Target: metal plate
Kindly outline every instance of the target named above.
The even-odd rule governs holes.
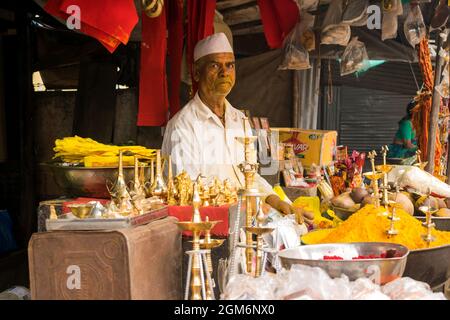
[[[146,224],[154,220],[164,218],[168,216],[168,207],[164,205],[164,207],[150,211],[138,216],[109,219],[94,218],[80,219],[66,219],[62,218],[58,219],[46,219],[46,230],[50,231],[61,230],[112,230],[131,227]]]

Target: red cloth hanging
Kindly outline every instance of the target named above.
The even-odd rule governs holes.
[[[265,37],[269,47],[273,49],[281,47],[284,39],[286,36],[292,29],[299,20],[299,12],[297,6],[293,0],[257,0],[263,25]]]
[[[167,7],[168,29],[168,56],[170,68],[169,77],[170,84],[169,89],[169,104],[170,118],[180,110],[180,95],[181,73],[181,66],[183,50],[183,0],[174,0],[172,1],[166,2]]]
[[[192,95],[198,90],[192,77],[193,53],[195,46],[197,42],[214,33],[213,23],[216,5],[216,0],[201,1],[195,0],[188,0],[187,5],[188,5],[187,12],[188,19],[187,36],[187,60],[189,68],[191,71],[191,77],[193,86],[192,89]]]
[[[80,31],[100,41],[111,53],[122,43],[127,44],[131,33],[138,21],[138,18],[133,0],[123,0],[119,1],[115,0],[94,1],[90,0],[49,0],[46,4],[44,8],[51,15],[67,20],[69,15],[66,11],[69,6],[74,5],[80,7]]]
[[[139,96],[139,105],[137,126],[164,126],[167,120],[168,106],[168,99],[166,77],[166,51],[167,47],[166,26],[166,6],[164,6],[161,15],[154,18],[150,18],[142,11],[142,33],[141,48],[140,71]]]

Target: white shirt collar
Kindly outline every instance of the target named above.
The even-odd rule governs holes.
[[[196,108],[196,112],[197,116],[200,121],[205,121],[211,118],[216,119],[218,119],[217,115],[215,115],[213,111],[205,104],[203,102],[199,96],[198,92],[198,90],[193,99],[195,102],[197,106]],[[231,111],[231,105],[225,98],[225,117],[229,116]]]

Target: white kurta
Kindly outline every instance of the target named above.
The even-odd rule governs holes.
[[[162,155],[171,155],[173,164],[174,173],[178,174],[184,169],[193,180],[200,174],[209,177],[215,176],[222,180],[229,178],[237,187],[244,187],[244,177],[237,165],[244,161],[244,146],[234,138],[244,136],[243,113],[233,107],[226,100],[225,119],[225,128],[218,117],[203,103],[197,93],[169,122],[166,128],[162,148]],[[275,194],[270,184],[258,174],[255,179],[260,192],[267,194]],[[247,135],[252,135],[250,125],[246,121]]]

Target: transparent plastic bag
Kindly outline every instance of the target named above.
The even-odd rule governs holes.
[[[293,265],[289,271],[284,270],[277,274],[281,286],[277,288],[276,295],[277,299],[286,300],[347,300],[351,298],[351,287],[347,276],[343,276],[340,278],[331,279],[327,273],[323,269],[316,267],[311,267],[304,265]]]
[[[278,279],[274,275],[266,274],[256,278],[247,275],[237,274],[230,279],[221,297],[224,300],[276,300],[275,289],[280,285]]]
[[[299,11],[311,11],[316,10],[319,3],[319,0],[295,0],[296,3],[299,9]]]
[[[342,18],[344,2],[343,0],[334,0],[336,1],[331,1],[322,24],[322,34],[325,33],[328,29],[333,28],[341,24],[342,22]]]
[[[315,45],[316,39],[315,34],[313,30],[314,25],[315,17],[303,10],[300,16],[301,16],[301,20],[298,32],[299,35],[300,33],[300,42],[304,48],[308,51],[311,51],[315,49]]]
[[[341,76],[353,73],[363,69],[368,62],[368,55],[364,43],[359,41],[357,37],[354,37],[350,42],[346,48],[343,54],[341,62]]]
[[[371,280],[367,278],[360,278],[355,281],[351,283],[352,291],[352,300],[390,300],[389,296],[382,293],[380,286],[376,284]]]
[[[441,293],[433,293],[430,287],[427,283],[417,281],[413,279],[408,277],[403,277],[405,278],[400,278],[388,283],[382,287],[382,292],[387,295],[394,300],[446,300],[445,296]]]
[[[357,23],[359,25],[363,22],[361,22],[367,14],[367,8],[369,4],[369,0],[355,0],[347,2],[347,4],[344,8],[342,18],[342,23],[343,23],[356,26]]]
[[[426,28],[420,8],[417,4],[416,6],[411,7],[406,19],[404,23],[404,33],[407,40],[413,48],[414,47],[421,42],[426,35]]]
[[[306,29],[305,23],[300,22],[295,25],[293,29],[288,35],[285,40],[284,49],[284,58],[282,62],[278,68],[278,70],[303,70],[311,68],[308,51],[304,47],[301,42],[301,35]]]
[[[264,242],[268,244],[268,246],[277,250],[280,250],[284,248],[292,248],[300,245],[300,237],[308,232],[307,227],[303,224],[299,225],[296,221],[295,215],[282,216],[281,214],[273,215],[268,219],[268,223],[263,226],[274,228],[274,232],[263,235]],[[268,253],[267,257],[272,266],[278,271],[282,269],[281,262],[276,254]]]
[[[351,35],[351,29],[349,25],[342,24],[340,25],[333,26],[324,31],[322,31],[321,38],[321,44],[337,45],[346,46],[348,43],[350,39]]]

